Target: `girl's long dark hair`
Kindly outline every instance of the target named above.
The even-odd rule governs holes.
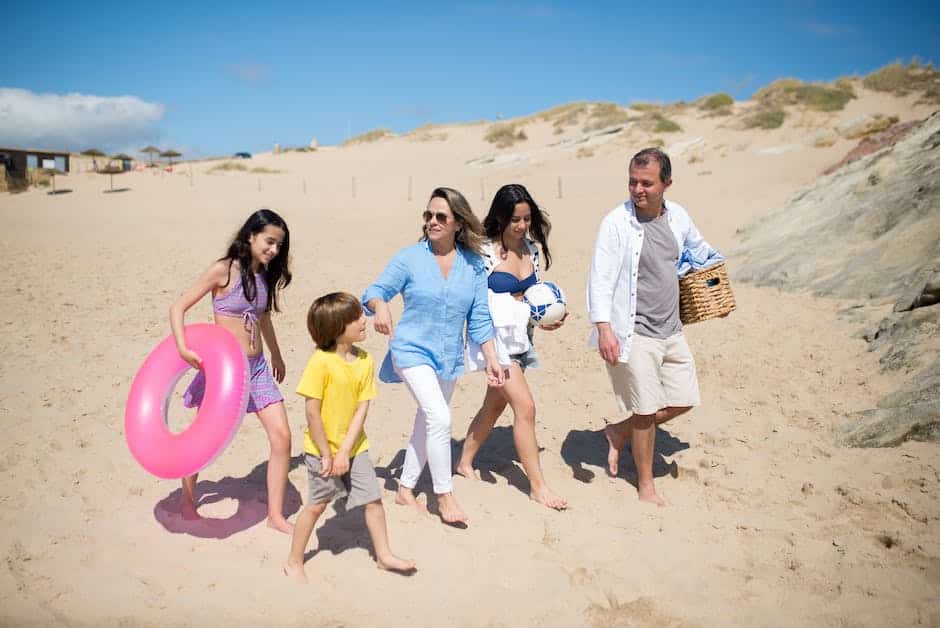
[[[506,247],[502,239],[504,231],[511,221],[517,203],[526,202],[531,210],[530,234],[539,244],[545,258],[545,270],[551,266],[551,256],[547,241],[551,228],[546,212],[542,211],[524,186],[520,184],[509,184],[501,187],[496,193],[493,199],[488,213],[483,222],[483,227],[487,237],[491,240],[499,240],[505,251]]]
[[[250,216],[236,234],[228,248],[227,252],[221,260],[228,260],[230,265],[236,259],[239,263],[243,290],[246,300],[253,303],[257,294],[257,288],[252,270],[252,262],[250,237],[263,231],[266,226],[271,225],[281,228],[285,235],[277,254],[262,270],[268,287],[268,300],[264,307],[266,312],[274,311],[279,312],[277,297],[279,289],[286,287],[293,278],[288,268],[289,256],[289,232],[286,222],[274,211],[267,209],[259,209]]]

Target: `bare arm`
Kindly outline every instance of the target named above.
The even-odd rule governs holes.
[[[330,475],[332,468],[332,456],[329,444],[326,436],[322,418],[320,411],[321,407],[321,400],[314,398],[307,398],[305,405],[307,424],[311,437],[319,450],[322,463],[321,476],[325,477]]]
[[[366,418],[370,403],[367,399],[358,403],[356,410],[348,429],[346,436],[340,445],[334,459],[332,475],[340,476],[348,472],[350,463],[350,452],[363,431]]]
[[[184,327],[184,315],[190,308],[215,288],[226,285],[229,277],[229,263],[223,260],[215,263],[172,304],[169,311],[170,325],[180,356],[193,367],[198,368],[201,362],[199,356],[189,349],[185,344]]]
[[[270,352],[273,375],[278,383],[283,382],[285,375],[285,367],[278,344],[270,312],[265,312],[258,320],[259,325],[262,337]]]

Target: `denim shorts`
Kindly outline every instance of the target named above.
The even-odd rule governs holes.
[[[525,352],[517,354],[513,354],[509,356],[511,361],[519,366],[524,371],[531,368],[540,369],[540,363],[537,352],[535,351],[533,342],[534,325],[528,324],[527,331],[530,345],[529,349]]]

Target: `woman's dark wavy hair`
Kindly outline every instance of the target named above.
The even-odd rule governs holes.
[[[271,225],[281,228],[284,232],[284,238],[277,255],[262,270],[268,287],[268,300],[264,307],[266,312],[274,311],[279,312],[277,297],[278,290],[287,286],[293,277],[288,267],[290,237],[286,222],[274,211],[267,209],[259,209],[249,217],[235,235],[225,255],[220,261],[228,260],[230,268],[232,261],[239,261],[243,292],[246,299],[252,303],[256,297],[257,289],[254,275],[251,270],[252,264],[250,237],[263,231],[266,226]]]
[[[546,212],[540,209],[526,188],[520,184],[509,184],[501,187],[496,193],[493,199],[488,213],[483,222],[483,226],[486,236],[491,240],[499,240],[505,251],[506,247],[502,239],[504,231],[511,221],[517,203],[526,202],[531,210],[531,221],[529,231],[532,237],[540,244],[545,260],[545,270],[551,265],[551,256],[547,241],[548,236],[551,230],[551,225]]]

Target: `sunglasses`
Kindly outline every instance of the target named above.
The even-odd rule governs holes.
[[[438,212],[432,213],[431,211],[425,210],[422,215],[425,223],[429,223],[433,217],[439,225],[446,225],[451,218],[450,216],[442,212]]]

